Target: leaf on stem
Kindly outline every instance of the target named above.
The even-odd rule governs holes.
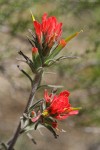
[[[43,87],[50,88],[63,88],[65,86],[59,85],[42,85],[37,88],[39,89]]]
[[[34,127],[35,131],[40,123],[39,121],[35,124],[35,129]]]
[[[56,139],[58,136],[54,130],[51,126],[46,124],[47,125],[44,125],[54,136]]]
[[[43,102],[45,101],[43,99],[39,99],[41,100],[37,100],[39,101],[34,104],[29,108],[29,112],[31,112],[37,105],[42,103]]]
[[[47,66],[51,66],[51,65],[55,64],[55,63],[65,59],[76,59],[80,57],[78,56],[62,56],[56,59],[50,59],[46,62],[45,62]]]
[[[19,55],[23,56],[23,58],[27,61],[25,61],[29,66],[32,72],[35,73],[36,73],[34,65],[32,61],[31,62],[31,58],[30,60],[22,51],[19,51],[18,54],[21,54]]]
[[[26,134],[31,141],[35,144],[38,144],[36,142],[30,133],[28,133]]]
[[[22,69],[21,68],[18,64],[17,66],[22,73],[30,80],[32,86],[33,82],[33,81],[31,77]]]

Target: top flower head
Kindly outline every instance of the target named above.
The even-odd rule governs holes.
[[[58,23],[56,17],[52,16],[53,17],[47,17],[47,14],[45,13],[42,18],[42,23],[40,23],[37,21],[33,21],[34,26],[36,34],[38,38],[38,39],[40,43],[43,39],[44,41],[44,42],[48,44],[48,46],[52,47],[51,46],[55,43],[53,42],[61,40],[60,39],[60,38],[62,31],[62,23]]]
[[[34,68],[38,69],[40,67],[48,66],[56,62],[56,58],[54,62],[54,60],[55,56],[64,48],[69,41],[80,33],[81,32],[77,32],[68,37],[64,39],[61,38],[62,32],[62,23],[59,23],[56,18],[57,17],[53,17],[55,16],[48,17],[46,13],[42,16],[42,21],[41,23],[36,20],[35,19],[32,13],[33,24],[35,32],[35,34],[31,32],[32,36],[32,39],[29,39],[29,40],[32,45],[32,52],[33,56]]]
[[[37,43],[35,43],[35,45],[38,49],[40,54],[41,53],[42,53],[43,56],[48,56],[52,47],[53,47],[55,43],[56,44],[60,43],[60,40],[62,32],[62,23],[58,23],[58,22],[55,16],[48,17],[46,13],[42,16],[42,22],[40,23],[36,20],[35,19],[32,14],[34,29],[35,29],[35,33],[37,41]],[[41,48],[41,50],[39,49]],[[39,51],[43,51],[41,52]],[[39,45],[41,46],[38,46]]]

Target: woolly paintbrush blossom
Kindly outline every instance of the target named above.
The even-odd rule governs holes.
[[[35,66],[36,70],[37,68],[42,66],[42,67],[51,65],[52,62],[59,53],[66,45],[71,39],[77,36],[80,32],[77,32],[66,38],[62,38],[62,23],[57,21],[57,18],[54,16],[52,16],[48,17],[47,13],[44,13],[42,17],[42,21],[40,22],[35,19],[32,13],[32,17],[34,29],[34,34],[32,30],[31,32],[32,38],[30,38],[28,39],[32,46],[32,50],[33,60],[36,64]]]
[[[53,46],[52,45],[54,42],[59,40],[62,32],[62,23],[58,23],[57,19],[55,18],[57,17],[51,16],[52,17],[47,17],[47,16],[46,12],[42,17],[42,21],[40,24],[38,21],[34,20],[33,23],[35,30],[37,36],[39,41],[41,42],[43,39],[46,44],[47,42],[49,46]]]
[[[33,22],[33,24],[35,32],[36,39],[35,40],[35,45],[38,49],[40,53],[40,49],[42,50],[41,53],[44,57],[45,56],[49,55],[51,49],[54,45],[55,43],[59,43],[60,41],[61,36],[62,32],[62,23],[59,23],[56,18],[56,17],[53,16],[49,17],[48,16],[46,13],[42,16],[42,21],[41,23],[36,20],[35,19],[32,14]],[[40,45],[39,47],[37,46]]]
[[[47,107],[43,112],[42,114],[45,116],[50,116],[59,120],[65,119],[70,116],[78,114],[79,111],[77,110],[80,108],[73,108],[69,102],[69,98],[68,98],[70,93],[68,91],[64,91],[62,92],[58,95],[48,95],[48,93],[46,89],[44,96],[46,103]]]

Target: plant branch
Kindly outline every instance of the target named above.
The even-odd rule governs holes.
[[[42,76],[43,71],[42,71],[38,73],[37,73],[32,84],[32,87],[28,101],[25,108],[24,113],[27,113],[33,100],[35,93],[37,89],[40,84]],[[8,149],[6,150],[13,150],[13,148],[18,138],[21,133],[20,134],[21,128],[21,121],[20,121],[16,131],[15,131],[14,135],[11,140],[7,143],[8,145]]]

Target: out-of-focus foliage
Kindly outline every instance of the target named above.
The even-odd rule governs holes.
[[[4,24],[9,26],[11,30],[12,35],[13,34],[17,34],[18,32],[22,32],[26,30],[31,24],[31,19],[30,10],[32,10],[36,14],[38,11],[38,7],[37,9],[38,2],[40,6],[41,5],[47,1],[45,0],[40,0],[42,1],[36,0],[28,0],[30,1],[22,0],[17,1],[9,0],[10,1],[6,0],[0,0],[0,24],[4,25]],[[29,16],[30,14],[30,18]]]

